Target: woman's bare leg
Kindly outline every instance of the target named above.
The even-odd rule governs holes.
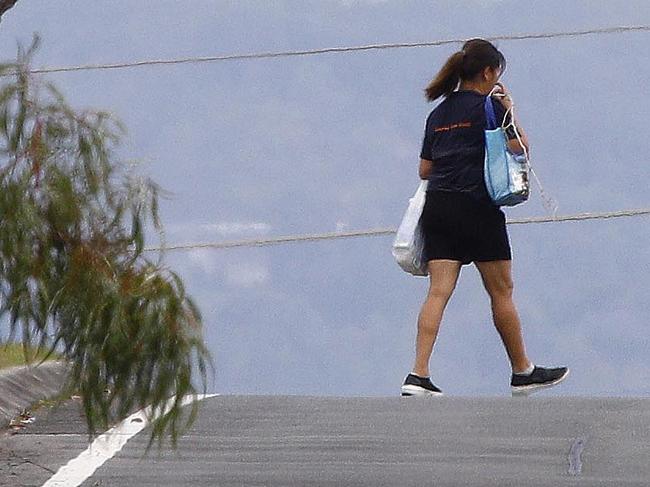
[[[481,275],[485,288],[491,299],[494,324],[500,335],[510,360],[513,372],[525,371],[531,363],[527,356],[519,318],[513,299],[513,285],[510,259],[501,261],[481,262],[475,263]]]
[[[421,377],[429,376],[429,361],[438,332],[444,310],[454,290],[460,271],[461,263],[457,261],[445,260],[434,260],[428,262],[428,268],[430,280],[430,285],[428,293],[418,318],[418,329],[416,341],[416,358],[413,372]]]

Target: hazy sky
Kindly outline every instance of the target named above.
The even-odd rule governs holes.
[[[174,194],[161,206],[170,243],[198,242],[396,226],[418,182],[417,165],[425,118],[433,106],[425,103],[421,90],[458,45],[451,46],[58,74],[48,75],[77,107],[104,108],[116,114],[130,128],[122,156],[143,161],[142,169]],[[416,320],[428,283],[403,273],[390,256],[391,237],[374,237],[249,249],[170,252],[167,263],[180,272],[204,314],[206,339],[216,359],[217,375],[213,390],[220,393],[347,395],[394,395],[412,365]],[[17,40],[27,45],[35,31],[44,39],[35,67],[254,52],[570,30],[650,23],[650,1],[434,1],[328,0],[322,1],[20,0],[0,23],[0,44],[4,60],[15,56]],[[647,124],[650,32],[545,40],[503,41],[498,44],[509,61],[505,76],[532,144],[533,163],[548,192],[560,202],[559,214],[650,207]],[[649,217],[603,221],[510,226],[517,301],[531,358],[538,364],[571,366],[571,379],[546,395],[650,395],[649,323],[650,251]],[[448,307],[432,361],[433,380],[447,393],[457,395],[508,395],[510,367],[490,316],[489,302],[474,267],[464,267],[457,291]],[[538,192],[529,203],[506,211],[509,217],[545,215]]]

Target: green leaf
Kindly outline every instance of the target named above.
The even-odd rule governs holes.
[[[175,398],[169,413],[155,422],[151,430],[150,443],[170,440],[172,446],[196,416],[195,404],[186,416],[180,406],[182,397],[207,385],[208,364],[214,369],[211,357],[201,338],[201,315],[179,276],[164,267],[162,260],[154,265],[144,257],[145,227],[163,233],[158,200],[163,191],[151,180],[131,174],[114,153],[125,127],[108,112],[78,111],[68,105],[62,93],[51,83],[43,85],[29,74],[29,63],[39,45],[36,37],[30,49],[20,49],[17,63],[0,64],[0,70],[16,69],[18,76],[0,79],[0,135],[7,143],[0,156],[6,163],[0,170],[0,282],[0,318],[8,318],[11,337],[20,336],[23,344],[37,343],[62,356],[71,364],[66,388],[80,393],[89,435],[95,434],[136,408],[151,406],[160,412],[170,398]],[[38,119],[42,129],[37,139],[33,128]]]

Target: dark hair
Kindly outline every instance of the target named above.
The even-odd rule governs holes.
[[[465,42],[461,50],[451,55],[436,76],[429,84],[425,90],[425,95],[428,101],[433,101],[441,96],[449,96],[457,87],[460,81],[473,79],[487,67],[498,68],[503,72],[506,66],[506,60],[502,53],[491,43],[482,39],[472,39]]]

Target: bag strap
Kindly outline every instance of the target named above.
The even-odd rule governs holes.
[[[497,128],[496,117],[493,104],[491,96],[487,95],[485,102],[484,107],[486,118],[487,125],[486,128],[488,130],[493,130]]]
[[[512,126],[516,137],[519,143],[522,147],[524,151],[524,157],[531,173],[540,191],[540,193],[545,209],[555,218],[559,207],[558,203],[551,197],[547,195],[538,177],[530,163],[528,151],[522,141],[521,137],[514,121],[514,105],[513,103],[504,116],[503,124],[507,118],[508,112],[510,113],[510,123],[502,128],[506,128]],[[486,97],[485,105],[485,109],[487,125],[487,130],[493,130],[497,128],[496,118],[491,94]]]

